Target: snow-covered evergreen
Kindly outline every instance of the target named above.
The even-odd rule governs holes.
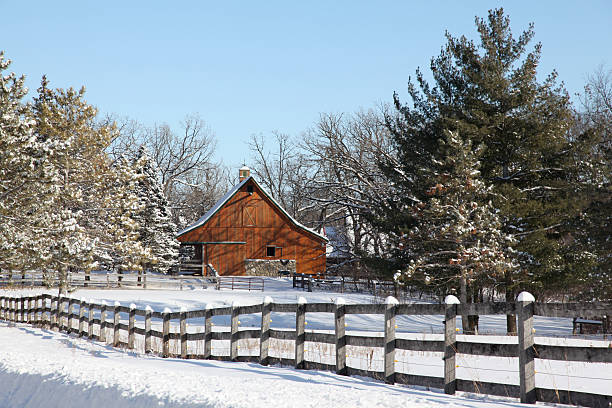
[[[139,177],[134,191],[138,199],[139,209],[134,215],[134,219],[139,223],[139,241],[150,253],[150,258],[146,265],[156,271],[167,273],[171,267],[177,264],[179,244],[175,237],[177,229],[172,219],[172,215],[168,201],[165,197],[156,166],[145,146],[141,146],[134,164]]]

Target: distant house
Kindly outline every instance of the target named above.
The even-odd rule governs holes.
[[[346,233],[343,232],[342,228],[334,226],[325,226],[323,232],[325,236],[328,240],[326,254],[327,262],[328,266],[342,264],[351,258],[351,252],[350,241]]]
[[[240,182],[229,191],[205,214],[193,224],[178,233],[177,238],[182,246],[194,246],[194,255],[190,265],[200,265],[204,274],[217,273],[221,275],[275,275],[282,270],[295,271],[299,273],[323,273],[326,265],[326,248],[327,238],[303,226],[290,216],[255,180],[246,166],[240,169]]]

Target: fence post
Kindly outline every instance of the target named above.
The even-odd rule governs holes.
[[[271,310],[272,306],[271,305],[273,301],[271,297],[267,296],[263,299],[262,308],[261,328],[260,339],[260,365],[269,365],[269,344],[270,332]]]
[[[147,272],[145,268],[143,271],[143,288],[146,289],[147,289]]]
[[[537,399],[535,385],[535,370],[534,359],[535,355],[534,348],[533,319],[535,297],[528,292],[521,292],[517,298],[516,306],[518,322],[519,364],[520,392],[520,399],[521,403],[535,403]]]
[[[74,299],[69,297],[68,302],[68,309],[67,330],[66,330],[69,335],[72,332],[73,328],[73,321],[74,303]]]
[[[385,305],[385,318],[384,341],[385,346],[384,349],[385,354],[384,361],[384,372],[385,382],[389,384],[395,384],[395,323],[396,308],[399,303],[397,299],[391,296],[386,298]]]
[[[163,312],[163,329],[162,339],[163,343],[162,352],[162,358],[169,358],[169,344],[170,322],[170,314],[171,312],[169,308],[165,308]]]
[[[309,277],[308,280],[307,290],[308,292],[312,292],[312,277]]]
[[[45,311],[47,302],[46,301],[46,297],[45,299],[44,295],[40,295],[38,303],[39,319],[38,321],[41,328],[47,327],[46,326],[46,313]]]
[[[305,332],[305,313],[307,300],[303,297],[299,297],[298,299],[296,311],[296,329],[295,352],[295,368],[298,369],[304,368],[304,354]]]
[[[230,360],[235,361],[238,355],[237,351],[238,347],[237,340],[239,315],[238,314],[238,307],[239,305],[237,301],[233,301],[231,308],[231,333],[230,356]]]
[[[30,315],[31,303],[30,305],[31,299],[31,297],[26,297],[25,300],[25,313],[24,322],[27,323],[31,323]]]
[[[212,330],[212,315],[211,306],[208,302],[205,307],[205,321],[204,344],[204,359],[211,359],[211,352]]]
[[[0,296],[0,319],[5,320],[4,315],[4,296]]]
[[[37,326],[39,326],[41,321],[39,317],[40,307],[39,308],[41,295],[38,295],[34,297],[34,301],[33,318],[33,324]]]
[[[335,301],[334,307],[335,325],[335,340],[336,362],[336,373],[340,375],[347,375],[346,362],[346,348],[345,325],[345,300],[339,296]]]
[[[148,354],[152,352],[151,343],[151,321],[152,309],[148,304],[145,308],[145,353]]]
[[[120,303],[117,301],[114,302],[113,317],[113,347],[118,347],[119,343],[119,332],[120,316],[119,311]]]
[[[59,297],[53,297],[52,295],[51,300],[51,329],[58,331],[59,331]]]
[[[180,312],[180,331],[181,353],[181,358],[186,359],[187,357],[187,325],[186,321],[187,315],[187,310],[183,307],[181,307]]]
[[[25,298],[24,296],[20,296],[20,322],[25,322]]]
[[[458,311],[458,306],[460,303],[457,297],[453,295],[447,295],[444,301],[445,305],[444,336],[444,392],[451,395],[455,394],[456,390],[456,318]]]
[[[83,298],[80,299],[79,314],[79,319],[78,336],[81,337],[85,335],[84,327],[85,319],[85,314],[86,300]]]
[[[135,322],[136,310],[136,306],[133,302],[130,305],[129,319],[128,328],[128,348],[130,349],[134,349],[135,337]]]
[[[87,334],[89,339],[93,339],[93,329],[94,323],[93,325],[94,315],[94,307],[91,301],[91,299],[89,299],[88,301],[87,299],[88,316],[87,320],[88,328]]]
[[[101,309],[100,316],[100,326],[99,337],[99,341],[105,343],[106,341],[106,325],[107,305],[105,301],[102,301],[101,304],[100,311]]]

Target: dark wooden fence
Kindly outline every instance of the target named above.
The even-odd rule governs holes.
[[[237,290],[260,291],[264,291],[264,279],[260,277],[246,276],[221,276],[212,278],[216,281],[216,290],[224,289]]]
[[[578,315],[588,319],[612,313],[612,303],[568,304],[536,303],[525,297],[514,303],[491,303],[460,305],[455,297],[448,296],[445,304],[400,304],[393,298],[388,298],[385,304],[345,304],[340,298],[334,303],[307,303],[303,298],[296,304],[274,303],[267,297],[262,304],[213,308],[201,310],[172,312],[167,309],[162,312],[123,306],[90,303],[80,300],[44,294],[32,297],[0,297],[0,319],[31,324],[111,343],[116,347],[134,349],[136,335],[144,337],[144,351],[170,357],[240,361],[257,361],[261,364],[290,364],[299,369],[315,369],[332,370],[341,375],[357,375],[373,377],[391,384],[396,383],[416,385],[443,389],[448,395],[460,391],[517,397],[523,402],[530,403],[540,401],[608,408],[612,402],[612,396],[564,390],[536,388],[534,359],[608,363],[612,363],[612,347],[595,347],[555,346],[535,343],[532,317],[538,316],[571,318]],[[457,341],[456,335],[456,316],[463,313],[485,315],[516,314],[518,321],[518,340],[516,344],[500,344]],[[457,354],[464,354],[506,357],[518,357],[520,385],[503,384],[457,379],[455,373]],[[444,315],[444,341],[396,339],[395,318],[400,315]],[[444,370],[438,378],[396,372],[395,350],[431,351],[444,353]],[[353,368],[346,364],[346,346],[358,346],[384,349],[384,372],[370,371]],[[384,315],[384,337],[353,335],[345,333],[345,315]],[[306,360],[304,356],[304,342],[327,343],[335,346],[335,364],[324,364]],[[329,313],[335,316],[335,329],[333,333],[305,332],[305,313]],[[269,356],[270,339],[290,340],[294,342],[294,359],[282,359]],[[270,328],[271,312],[295,314],[296,330],[276,330]],[[238,341],[242,339],[259,339],[259,356],[238,356]],[[239,315],[261,314],[261,328],[239,330]],[[231,316],[230,332],[212,331],[212,316]],[[229,340],[230,348],[229,356],[212,355],[211,340]],[[204,318],[204,333],[187,333],[187,320]],[[204,346],[199,354],[188,354],[187,343],[195,341],[203,342]],[[170,321],[178,321],[179,332],[171,331]],[[180,349],[170,350],[170,340],[180,343]],[[161,331],[152,329],[152,319],[156,319]],[[136,315],[144,322],[144,327],[136,327]],[[127,342],[121,340],[120,332],[127,338]],[[113,334],[107,340],[107,330]]]

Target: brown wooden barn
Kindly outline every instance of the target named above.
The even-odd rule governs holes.
[[[236,275],[276,275],[280,270],[293,271],[300,273],[323,273],[326,265],[326,238],[298,223],[250,176],[250,170],[244,166],[240,171],[240,181],[205,214],[193,224],[178,233],[177,238],[183,246],[194,246],[194,255],[190,265],[200,266],[203,274]]]

